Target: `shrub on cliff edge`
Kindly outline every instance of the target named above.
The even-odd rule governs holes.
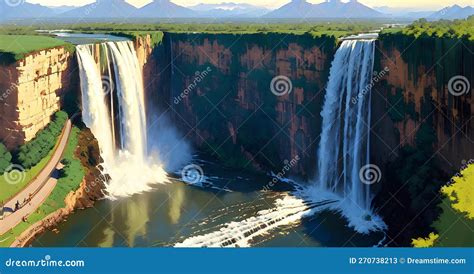
[[[11,164],[12,157],[10,153],[7,149],[4,144],[0,143],[0,175],[4,173],[4,172]]]
[[[431,226],[437,233],[431,232],[427,238],[419,238],[411,240],[414,247],[431,247],[435,246],[442,247],[462,247],[460,246],[471,247],[474,245],[474,239],[472,236],[472,228],[474,224],[474,200],[472,199],[474,190],[473,186],[474,182],[474,164],[471,164],[451,179],[451,183],[442,187],[440,192],[445,197],[439,205],[443,212],[436,221]]]
[[[15,161],[26,169],[28,169],[32,167],[38,163],[47,156],[49,152],[53,149],[65,123],[68,117],[66,113],[62,111],[58,111],[60,112],[55,113],[52,121],[48,125],[47,127],[40,131],[38,133],[35,138],[21,146],[15,153]]]

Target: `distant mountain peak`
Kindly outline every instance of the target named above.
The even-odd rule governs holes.
[[[202,3],[189,7],[191,9],[197,12],[198,16],[204,18],[234,18],[257,18],[269,12],[269,10],[263,7],[245,3],[226,2],[222,2],[217,4],[210,4]]]
[[[352,0],[346,3],[339,0],[327,0],[319,4],[312,4],[304,0],[292,0],[291,2],[265,15],[268,18],[371,18],[382,17],[383,14],[355,0]]]
[[[154,0],[154,1],[144,6],[138,10],[138,17],[157,18],[180,18],[197,17],[194,11],[188,8],[178,5],[174,3],[169,0]]]
[[[446,7],[434,13],[428,17],[428,19],[433,20],[438,20],[442,19],[449,20],[460,19],[464,19],[474,14],[474,8],[470,6],[463,7],[457,4],[454,5],[449,7]]]

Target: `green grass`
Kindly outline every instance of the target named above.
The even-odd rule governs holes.
[[[6,35],[2,34],[0,37],[0,64],[8,64],[13,63],[25,57],[29,53],[41,50],[55,47],[60,46],[66,46],[69,51],[71,49],[69,45],[65,42],[61,40],[54,38],[45,36],[35,35]]]
[[[47,164],[53,155],[55,150],[53,149],[48,153],[47,157],[43,158],[39,163],[30,169],[25,170],[25,179],[19,183],[15,184],[11,184],[6,181],[5,178],[7,175],[0,176],[0,186],[2,186],[2,190],[0,193],[0,201],[6,201],[8,200],[19,192],[30,183],[30,181],[38,175]]]
[[[69,139],[68,143],[63,155],[63,159],[67,159],[68,164],[65,167],[61,177],[58,181],[56,186],[50,195],[42,205],[35,212],[28,216],[28,222],[23,222],[19,224],[10,231],[0,237],[0,241],[5,241],[0,243],[0,247],[9,247],[19,235],[29,228],[29,226],[43,219],[50,214],[65,206],[64,200],[68,193],[77,189],[79,186],[83,178],[85,173],[80,161],[75,157],[74,153],[78,144],[78,135],[80,131],[77,127],[73,127]]]
[[[151,41],[151,46],[154,47],[162,42],[164,34],[163,32],[159,31],[125,31],[121,32],[113,32],[109,34],[113,35],[120,36],[129,38],[133,40],[139,37],[143,37],[147,35],[150,35]]]
[[[78,137],[80,130],[76,127],[74,127],[71,133],[71,137],[66,148],[62,159],[67,161],[67,163],[61,172],[61,175],[55,188],[42,207],[49,207],[53,209],[51,212],[65,206],[64,199],[70,191],[76,190],[79,186],[81,182],[85,175],[85,172],[79,159],[76,158],[75,153],[78,143]]]

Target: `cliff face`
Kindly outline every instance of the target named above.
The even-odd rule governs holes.
[[[33,53],[29,55],[25,58],[9,66],[0,66],[0,88],[3,92],[0,98],[0,123],[2,126],[0,130],[0,140],[10,149],[22,144],[32,139],[40,129],[44,128],[50,121],[51,115],[60,109],[62,98],[70,87],[72,82],[71,79],[73,73],[77,73],[71,54],[62,47],[58,47]]]
[[[441,199],[439,190],[457,170],[474,156],[474,104],[473,100],[474,86],[474,46],[471,41],[435,38],[415,38],[404,36],[386,36],[379,41],[376,53],[376,70],[381,71],[384,67],[388,72],[372,89],[373,103],[372,160],[382,169],[382,181],[373,188],[378,190],[373,204],[384,218],[389,228],[388,235],[390,239],[389,246],[409,245],[416,232],[426,237],[430,231],[430,225],[439,215]]]
[[[448,171],[458,170],[461,164],[474,156],[474,105],[473,99],[474,83],[474,45],[466,41],[446,39],[430,39],[408,40],[404,41],[382,40],[378,45],[378,69],[387,68],[388,72],[374,87],[374,93],[377,99],[373,106],[378,122],[374,130],[381,138],[374,138],[378,143],[376,157],[378,162],[385,162],[389,159],[396,157],[398,150],[405,146],[417,147],[416,136],[423,124],[432,128],[436,139],[432,146],[434,153],[443,161],[443,170]],[[456,80],[460,75],[469,81],[470,87],[455,86]],[[462,92],[458,94],[457,88],[461,88]],[[454,81],[450,86],[450,79]],[[386,144],[380,144],[383,140]]]
[[[207,152],[221,160],[223,164],[235,167],[277,173],[290,161],[298,158],[297,164],[293,166],[289,172],[307,177],[314,168],[316,149],[321,126],[320,112],[323,101],[323,92],[328,76],[329,68],[336,46],[335,40],[328,38],[315,39],[308,35],[252,34],[246,35],[166,34],[160,49],[168,58],[162,59],[159,66],[161,81],[158,90],[159,98],[154,99],[161,109],[169,112],[186,137],[194,142],[196,147]],[[275,84],[272,88],[272,79]]]
[[[157,46],[154,44],[161,41],[154,41],[153,39],[161,40],[162,38],[153,37],[150,35],[143,35],[145,36],[140,36],[134,39],[135,48],[140,65],[142,67],[144,79],[144,87],[147,100],[155,102],[155,104],[151,104],[148,106],[154,108],[158,106],[162,109],[165,109],[169,100],[170,92],[170,83],[169,66],[165,65],[170,63],[170,56],[162,42]],[[151,124],[154,121],[150,121]]]
[[[288,36],[272,34],[250,35],[204,35],[166,34],[162,44],[153,51],[160,52],[156,67],[145,74],[145,79],[156,79],[154,74],[158,75],[160,84],[148,90],[148,98],[164,112],[171,113],[177,126],[181,128],[186,139],[192,140],[197,147],[220,159],[223,164],[238,168],[279,172],[288,161],[299,159],[290,169],[290,174],[311,177],[316,163],[316,152],[321,130],[321,110],[330,64],[334,56],[336,42],[325,39],[316,39],[306,36]],[[372,90],[372,118],[371,161],[382,170],[381,181],[373,186],[375,197],[373,206],[388,224],[389,246],[408,246],[413,236],[431,232],[429,227],[439,214],[439,189],[455,171],[474,155],[474,105],[472,98],[474,83],[474,45],[463,40],[382,36],[377,43],[375,70],[379,76]],[[278,95],[272,93],[270,85],[277,75],[288,77],[292,87],[291,91]],[[469,88],[465,90],[451,79],[467,78]]]

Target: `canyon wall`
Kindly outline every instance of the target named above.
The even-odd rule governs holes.
[[[373,101],[372,141],[371,154],[372,160],[381,170],[381,182],[373,187],[377,193],[373,205],[385,219],[389,228],[388,235],[392,246],[409,245],[415,234],[427,236],[431,230],[430,225],[440,213],[439,205],[442,199],[439,190],[464,164],[474,157],[474,104],[473,100],[474,84],[474,42],[465,40],[427,37],[416,38],[402,35],[382,35],[377,43],[375,70],[380,71],[385,69],[387,73],[377,81],[372,91]]]
[[[219,159],[223,165],[265,172],[286,170],[284,176],[295,175],[308,179],[312,177],[316,164],[316,154],[321,128],[321,112],[330,65],[336,49],[336,41],[326,38],[315,39],[307,35],[261,34],[244,35],[204,34],[165,34],[162,43],[154,49],[150,58],[160,58],[153,69],[145,73],[145,83],[152,82],[158,74],[159,84],[147,90],[147,97],[163,112],[171,114],[176,126],[181,129],[184,138],[192,141],[196,147]],[[374,196],[373,207],[389,226],[387,246],[408,246],[413,237],[432,232],[430,225],[439,216],[441,197],[439,190],[465,162],[474,157],[474,104],[472,100],[474,81],[474,47],[472,42],[459,39],[417,38],[401,35],[381,35],[377,43],[372,94],[371,162],[380,169],[380,181],[372,186]],[[293,91],[278,96],[271,92],[270,83],[278,76],[287,76],[291,82]],[[469,89],[452,82],[458,78],[467,79]],[[285,169],[291,163],[289,171]],[[297,161],[290,162],[298,156]]]
[[[0,123],[2,126],[0,129],[0,141],[4,143],[10,150],[34,138],[37,132],[46,126],[50,121],[51,115],[61,108],[61,101],[65,94],[70,88],[77,73],[76,66],[71,54],[63,47],[50,48],[52,49],[43,50],[29,54],[23,59],[12,64],[0,66],[0,89],[2,92],[0,99]]]
[[[336,48],[336,41],[325,37],[317,39],[307,35],[261,34],[234,35],[228,34],[186,34],[166,33],[161,44],[148,52],[148,63],[143,66],[148,97],[163,112],[170,113],[186,138],[192,141],[198,149],[205,151],[221,160],[223,164],[239,168],[247,168],[259,171],[280,171],[283,165],[298,156],[299,160],[290,173],[308,178],[314,170],[321,123],[320,113],[329,70]],[[429,141],[421,139],[433,137],[432,152],[437,161],[443,162],[440,168],[449,176],[474,155],[472,90],[461,96],[449,94],[448,83],[453,76],[463,75],[473,83],[472,43],[451,39],[419,39],[415,41],[409,37],[383,37],[377,43],[375,71],[388,70],[376,82],[372,92],[373,100],[372,161],[383,169],[398,158],[405,147],[417,147],[416,136],[425,143]],[[271,81],[278,76],[288,76],[293,88],[290,93],[277,96],[271,92]],[[146,48],[141,41],[138,48]]]
[[[375,156],[377,162],[382,163],[395,158],[399,149],[405,146],[416,146],[416,136],[423,124],[431,127],[436,139],[433,143],[433,151],[442,162],[443,169],[450,172],[458,170],[463,164],[474,156],[474,104],[473,100],[474,82],[474,43],[457,39],[424,38],[396,37],[390,37],[380,40],[378,44],[376,71],[382,71],[385,67],[388,72],[374,87],[373,94],[376,98],[373,107],[375,113],[374,132],[378,135],[373,138],[377,144]],[[465,77],[469,86],[464,87],[456,86],[456,78]],[[452,79],[452,86],[448,85]]]
[[[140,64],[143,68],[145,90],[149,113],[149,124],[154,123],[156,111],[169,115],[186,140],[190,140],[197,149],[220,160],[222,165],[259,172],[284,173],[285,177],[293,175],[308,179],[313,175],[321,130],[321,111],[330,68],[337,46],[336,39],[328,37],[315,38],[310,35],[272,34],[197,34],[165,33],[158,43],[149,35],[134,38],[134,42]],[[474,69],[474,42],[464,40],[425,37],[417,39],[401,35],[382,35],[377,42],[375,69],[381,76],[374,80],[372,95],[371,162],[381,169],[381,180],[373,186],[375,196],[373,206],[388,225],[389,246],[408,246],[415,232],[417,236],[432,232],[430,226],[439,214],[440,188],[465,162],[474,157]],[[30,139],[49,122],[51,114],[68,104],[78,106],[80,96],[76,58],[61,47],[29,54],[25,59],[8,66],[0,66],[0,125],[0,140],[12,149]],[[91,199],[83,192],[77,192],[74,199],[79,207],[87,206]],[[82,187],[97,187],[93,180],[100,175],[90,173]],[[100,162],[98,148],[82,153],[96,155],[94,164]],[[467,89],[455,83],[456,79],[467,79]],[[101,62],[98,46],[96,61]],[[83,164],[91,157],[84,157]],[[102,196],[98,191],[95,198]]]
[[[247,34],[243,35],[221,34],[185,34],[167,33],[158,49],[162,58],[159,64],[160,87],[154,90],[155,96],[154,100],[161,110],[172,115],[176,124],[184,134],[185,138],[192,141],[199,150],[204,151],[220,160],[224,165],[263,172],[279,172],[291,162],[289,173],[307,178],[314,169],[316,152],[321,128],[321,120],[320,113],[323,102],[324,90],[328,77],[330,65],[336,48],[336,40],[328,37],[315,38],[310,35],[272,34]],[[144,75],[145,79],[154,77]],[[272,81],[276,84],[271,88]],[[151,81],[145,80],[145,84]]]

